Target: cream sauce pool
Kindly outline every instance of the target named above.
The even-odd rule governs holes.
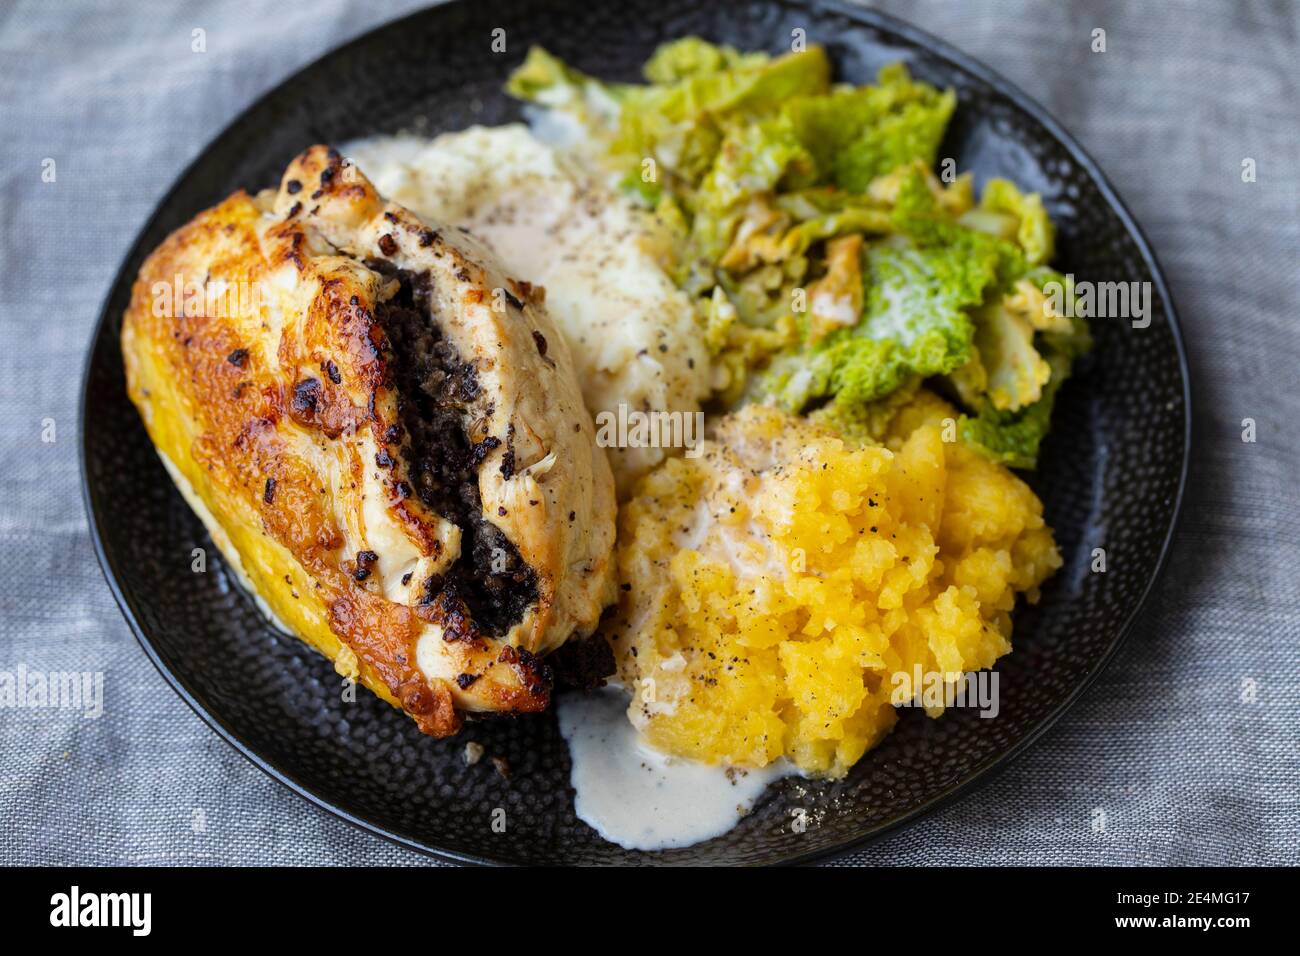
[[[572,763],[571,782],[576,793],[575,804],[576,815],[606,839],[628,849],[659,850],[690,845],[725,834],[751,810],[769,783],[795,771],[785,760],[754,771],[724,768],[671,757],[650,748],[627,718],[629,695],[623,688],[609,687],[593,693],[562,695],[557,704],[560,731],[568,743]]]

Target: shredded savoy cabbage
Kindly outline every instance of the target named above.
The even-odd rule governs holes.
[[[509,80],[508,93],[577,126],[580,159],[655,216],[674,238],[669,272],[694,301],[707,344],[726,375],[718,400],[726,406],[752,401],[810,414],[850,435],[870,439],[879,412],[926,380],[965,409],[958,427],[964,440],[1005,465],[1033,469],[1059,387],[1091,344],[1085,322],[1056,313],[1043,289],[1066,280],[1047,265],[1054,253],[1054,227],[1039,197],[1002,178],[987,181],[977,201],[971,174],[939,176],[933,171],[957,96],[912,78],[902,63],[882,68],[873,86],[832,84],[830,63],[820,46],[780,56],[743,52],[690,37],[662,45],[644,66],[644,84],[603,83],[535,47]]]

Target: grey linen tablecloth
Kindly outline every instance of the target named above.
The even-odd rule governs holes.
[[[857,864],[1300,863],[1300,385],[1300,174],[1300,6],[1292,2],[898,2],[878,4],[989,63],[1046,105],[1098,160],[1153,240],[1181,310],[1193,366],[1197,426],[1186,510],[1167,575],[1132,640],[1081,702],[1029,752],[978,792],[842,862]],[[345,39],[419,6],[422,0],[123,4],[4,0],[0,13],[0,671],[102,671],[105,709],[97,720],[67,710],[0,708],[0,864],[408,864],[427,860],[337,821],[267,778],[211,732],[165,684],[132,638],[100,574],[88,536],[78,481],[76,418],[80,364],[100,303],[130,242],[167,186],[215,134],[259,93]],[[1106,30],[1106,53],[1089,50],[1094,28]],[[1258,441],[1241,441],[1242,419],[1255,419]],[[195,28],[206,30],[206,53],[190,50]],[[1245,158],[1255,160],[1256,182],[1242,182]]]

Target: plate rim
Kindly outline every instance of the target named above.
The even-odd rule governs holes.
[[[1092,668],[1062,701],[1011,747],[978,765],[969,775],[897,817],[828,848],[787,855],[772,862],[777,865],[804,865],[839,858],[897,831],[983,787],[1028,750],[1077,703],[1131,637],[1165,571],[1184,507],[1193,443],[1192,375],[1177,309],[1163,271],[1149,239],[1097,162],[1048,110],[1011,81],[976,58],[923,29],[887,13],[837,0],[768,0],[776,5],[826,11],[895,36],[946,60],[980,81],[1037,121],[1091,179],[1136,246],[1164,306],[1178,364],[1183,400],[1183,453],[1171,513],[1154,566],[1134,606]],[[92,545],[107,586],[135,638],[163,679],[206,725],[262,772],[315,806],[361,830],[443,862],[487,866],[510,865],[510,861],[433,846],[391,830],[313,792],[288,769],[260,755],[196,698],[184,679],[165,664],[147,636],[131,604],[119,586],[104,539],[89,471],[86,432],[94,357],[101,338],[114,321],[110,311],[115,292],[123,282],[135,281],[127,272],[164,207],[183,188],[214,143],[300,77],[342,53],[399,24],[428,16],[431,12],[464,6],[472,0],[447,0],[383,22],[331,48],[273,84],[232,117],[187,164],[154,205],[114,273],[92,331],[83,361],[78,404],[77,444],[81,490]]]

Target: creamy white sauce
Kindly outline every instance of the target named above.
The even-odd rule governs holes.
[[[562,695],[557,703],[560,730],[570,748],[576,815],[609,841],[629,849],[659,850],[690,845],[725,834],[753,807],[769,783],[796,771],[784,760],[754,771],[707,765],[662,754],[647,745],[627,718],[628,694],[623,688],[609,687],[595,693]]]

